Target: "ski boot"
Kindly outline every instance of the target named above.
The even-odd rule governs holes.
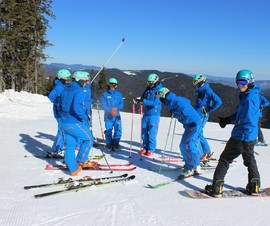
[[[260,183],[260,179],[258,178],[252,178],[254,179],[250,179],[252,180],[247,184],[246,189],[247,194],[252,195],[258,194],[259,192]]]
[[[216,184],[210,185],[206,185],[205,188],[206,194],[207,194],[213,197],[220,198],[222,197],[223,191],[223,187],[224,181],[222,180],[218,180],[214,183]]]

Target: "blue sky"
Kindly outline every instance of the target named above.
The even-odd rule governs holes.
[[[269,79],[270,65],[270,2],[266,0],[155,0],[54,0],[51,11],[56,15],[56,20],[50,20],[50,28],[47,33],[47,38],[54,46],[46,49],[46,53],[51,57],[46,63],[53,63],[80,64],[102,66],[121,42],[122,38],[125,38],[125,42],[105,67],[125,70],[141,70],[154,69],[162,71],[179,72],[192,74],[203,73],[216,76],[234,77],[239,69],[251,69],[257,79]]]

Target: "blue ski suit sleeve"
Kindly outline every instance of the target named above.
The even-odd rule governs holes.
[[[210,113],[214,111],[219,108],[222,104],[222,101],[210,87],[211,86],[207,83],[205,83],[204,86],[196,88],[196,103],[195,108],[200,115],[203,107],[208,109]]]
[[[84,106],[86,110],[86,114],[89,115],[90,115],[90,111],[92,102],[91,93],[91,83],[86,85],[85,86],[83,89],[84,94],[85,98],[84,101],[85,99],[84,104],[86,106]]]
[[[268,105],[269,107],[269,103],[267,99],[262,95],[260,95],[260,117],[262,117],[262,113],[263,109],[267,107]]]
[[[55,119],[56,118],[60,118],[60,111],[59,107],[60,97],[66,85],[59,80],[57,78],[54,82],[54,86],[55,85],[51,92],[49,93],[48,97],[53,104],[53,109]]]

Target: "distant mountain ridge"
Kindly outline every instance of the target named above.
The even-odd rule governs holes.
[[[151,73],[155,73],[159,75],[159,80],[163,86],[169,88],[169,90],[177,94],[190,100],[191,103],[194,107],[196,98],[196,88],[193,84],[193,80],[192,76],[181,73],[163,72],[155,70],[121,70],[114,68],[106,68],[105,70],[109,77],[115,77],[118,81],[118,89],[122,94],[125,97],[124,112],[132,112],[133,98],[141,96],[147,85],[147,76]],[[216,77],[207,75],[208,79],[207,79],[215,93],[222,99],[223,103],[221,107],[212,113],[210,115],[209,121],[216,122],[218,121],[218,117],[225,117],[233,114],[236,110],[239,100],[239,92],[235,84],[234,79]],[[96,74],[100,68],[92,66],[79,65],[52,64],[48,65],[45,65],[45,71],[49,71],[51,72],[46,74],[54,77],[59,69],[65,68],[70,70],[72,73],[77,70],[91,70],[93,69]],[[96,95],[95,89],[98,79],[96,79],[93,84],[92,88],[94,100],[95,102],[100,98],[94,95]],[[162,116],[170,117],[170,114],[164,106],[162,112]],[[263,127],[270,127],[268,116],[263,125]],[[270,81],[262,81],[268,86],[270,87]],[[139,105],[136,108],[136,113],[139,113]],[[269,101],[270,99],[270,95],[266,95],[262,92],[266,96]],[[270,91],[270,88],[264,90],[264,92]],[[261,81],[256,81],[257,85]]]

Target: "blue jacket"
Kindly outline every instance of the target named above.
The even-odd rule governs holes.
[[[258,133],[258,122],[260,115],[260,88],[257,86],[252,87],[254,88],[249,89],[245,92],[240,92],[239,97],[240,101],[238,106],[237,111],[234,115],[230,116],[231,121],[234,122],[235,126],[234,127],[231,134],[232,138],[243,141],[248,142],[256,140]]]
[[[178,96],[177,97],[174,93],[170,92],[167,96],[165,102],[165,104],[170,112],[174,115],[175,118],[184,125],[184,127],[188,126],[190,127],[201,126],[201,119],[199,115],[194,108],[193,108],[188,99]]]
[[[202,114],[202,109],[203,107],[209,109],[209,113],[213,112],[214,111],[222,105],[222,101],[221,100],[214,92],[210,87],[211,86],[207,83],[206,82],[203,86],[199,87],[196,88],[196,103],[195,108],[200,115]]]
[[[71,123],[71,124],[79,122],[87,122],[87,117],[86,110],[84,105],[85,97],[83,90],[83,88],[76,82],[71,82],[64,90],[61,96],[60,102],[61,116],[61,122],[64,123]]]
[[[107,118],[113,118],[111,115],[111,110],[112,108],[116,108],[118,109],[117,114],[117,116],[120,116],[120,110],[122,110],[124,106],[122,95],[121,93],[116,90],[106,90],[108,91],[104,92],[101,98],[101,101],[102,107],[105,112],[104,117]]]
[[[86,110],[86,114],[89,115],[90,115],[90,111],[93,100],[91,97],[91,87],[92,83],[91,83],[89,84],[88,84],[83,87],[83,91],[85,96],[84,106]]]
[[[54,82],[54,87],[50,93],[49,93],[48,97],[53,104],[53,109],[55,119],[56,118],[60,118],[60,112],[59,107],[60,97],[66,85],[58,79],[57,78]]]
[[[156,97],[156,93],[161,87],[162,89],[162,84],[158,84],[157,86],[151,88],[148,86],[144,92],[142,96],[142,101],[144,105],[144,116],[160,115],[161,109],[162,108],[160,99]]]

